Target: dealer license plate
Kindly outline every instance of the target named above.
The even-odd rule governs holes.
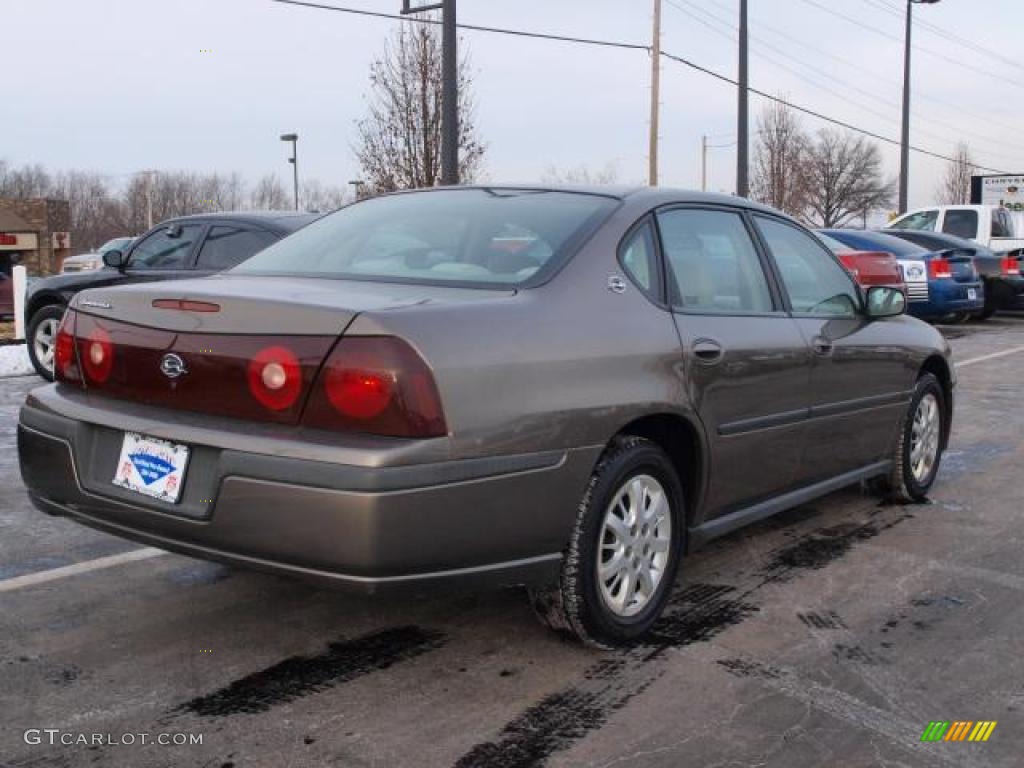
[[[112,484],[170,503],[176,503],[180,496],[190,449],[186,446],[132,432],[125,432],[116,472]]]

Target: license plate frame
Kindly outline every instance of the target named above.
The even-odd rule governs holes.
[[[967,291],[968,300],[977,300],[977,289],[973,288],[968,288]]]
[[[135,432],[126,431],[123,436],[120,453],[112,484],[140,495],[173,504],[179,503],[190,458],[189,446]]]

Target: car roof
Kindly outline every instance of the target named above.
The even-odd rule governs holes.
[[[459,189],[494,191],[540,191],[585,194],[647,203],[651,206],[672,203],[724,205],[744,208],[789,218],[786,214],[746,198],[720,193],[710,193],[681,188],[633,185],[575,184],[525,182],[517,183],[483,184],[459,186]],[[388,194],[412,194],[437,192],[449,189],[448,187],[432,187],[422,189],[404,190]]]
[[[289,231],[294,231],[319,218],[324,214],[293,211],[243,211],[239,212],[222,212],[202,213],[173,217],[157,225],[162,226],[172,223],[193,222],[228,222],[252,224]]]

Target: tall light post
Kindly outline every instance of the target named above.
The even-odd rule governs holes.
[[[934,4],[940,0],[907,0],[904,63],[904,76],[902,110],[902,124],[899,189],[898,198],[898,214],[906,212],[908,205],[910,108],[911,58],[912,7],[916,4]]]
[[[362,180],[352,180],[347,183],[353,187],[355,200],[358,201],[362,198],[362,193],[366,182]]]
[[[297,145],[298,135],[294,132],[280,135],[280,140],[286,142],[291,142],[292,146],[292,157],[287,160],[293,165],[294,201],[295,210],[299,210],[299,190],[298,181],[297,158]]]
[[[442,10],[442,94],[441,117],[441,185],[459,185],[458,139],[459,135],[458,118],[458,70],[456,0],[442,0],[432,3],[413,5],[412,0],[403,0],[401,13],[405,15],[419,13],[432,10]]]

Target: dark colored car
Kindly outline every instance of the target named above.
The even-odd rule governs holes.
[[[54,344],[58,325],[68,303],[79,291],[95,287],[188,278],[212,274],[234,266],[260,250],[316,219],[320,215],[289,212],[208,213],[179,217],[163,222],[135,240],[127,253],[109,249],[103,256],[106,263],[119,263],[123,266],[62,274],[35,280],[27,292],[25,317],[29,356],[37,372],[50,381],[53,377]]]
[[[907,287],[908,312],[917,317],[929,320],[957,319],[962,320],[973,315],[979,315],[984,309],[984,285],[971,257],[942,250],[934,251],[889,234],[875,231],[848,229],[825,229],[825,234],[855,249],[891,252],[900,263]]]
[[[860,480],[876,480],[898,499],[922,499],[934,482],[951,423],[955,376],[948,345],[936,329],[904,315],[904,293],[884,286],[863,290],[812,232],[774,210],[734,197],[658,189],[490,187],[437,189],[375,197],[324,217],[225,273],[200,280],[92,289],[74,298],[57,336],[57,383],[33,390],[20,411],[18,435],[21,472],[33,502],[43,511],[166,549],[371,591],[397,587],[527,584],[546,620],[600,646],[627,641],[649,629],[666,604],[685,551],[752,522]]]
[[[906,293],[907,289],[899,263],[893,254],[882,251],[870,251],[856,250],[830,237],[822,231],[815,232],[825,245],[831,250],[859,284],[865,288],[877,285],[893,287]]]
[[[1024,278],[1021,274],[1020,258],[1014,255],[998,254],[978,242],[948,234],[914,230],[886,229],[884,233],[906,240],[932,251],[943,251],[970,256],[983,280],[985,288],[985,302],[981,317],[987,318],[999,310],[1024,310]]]

